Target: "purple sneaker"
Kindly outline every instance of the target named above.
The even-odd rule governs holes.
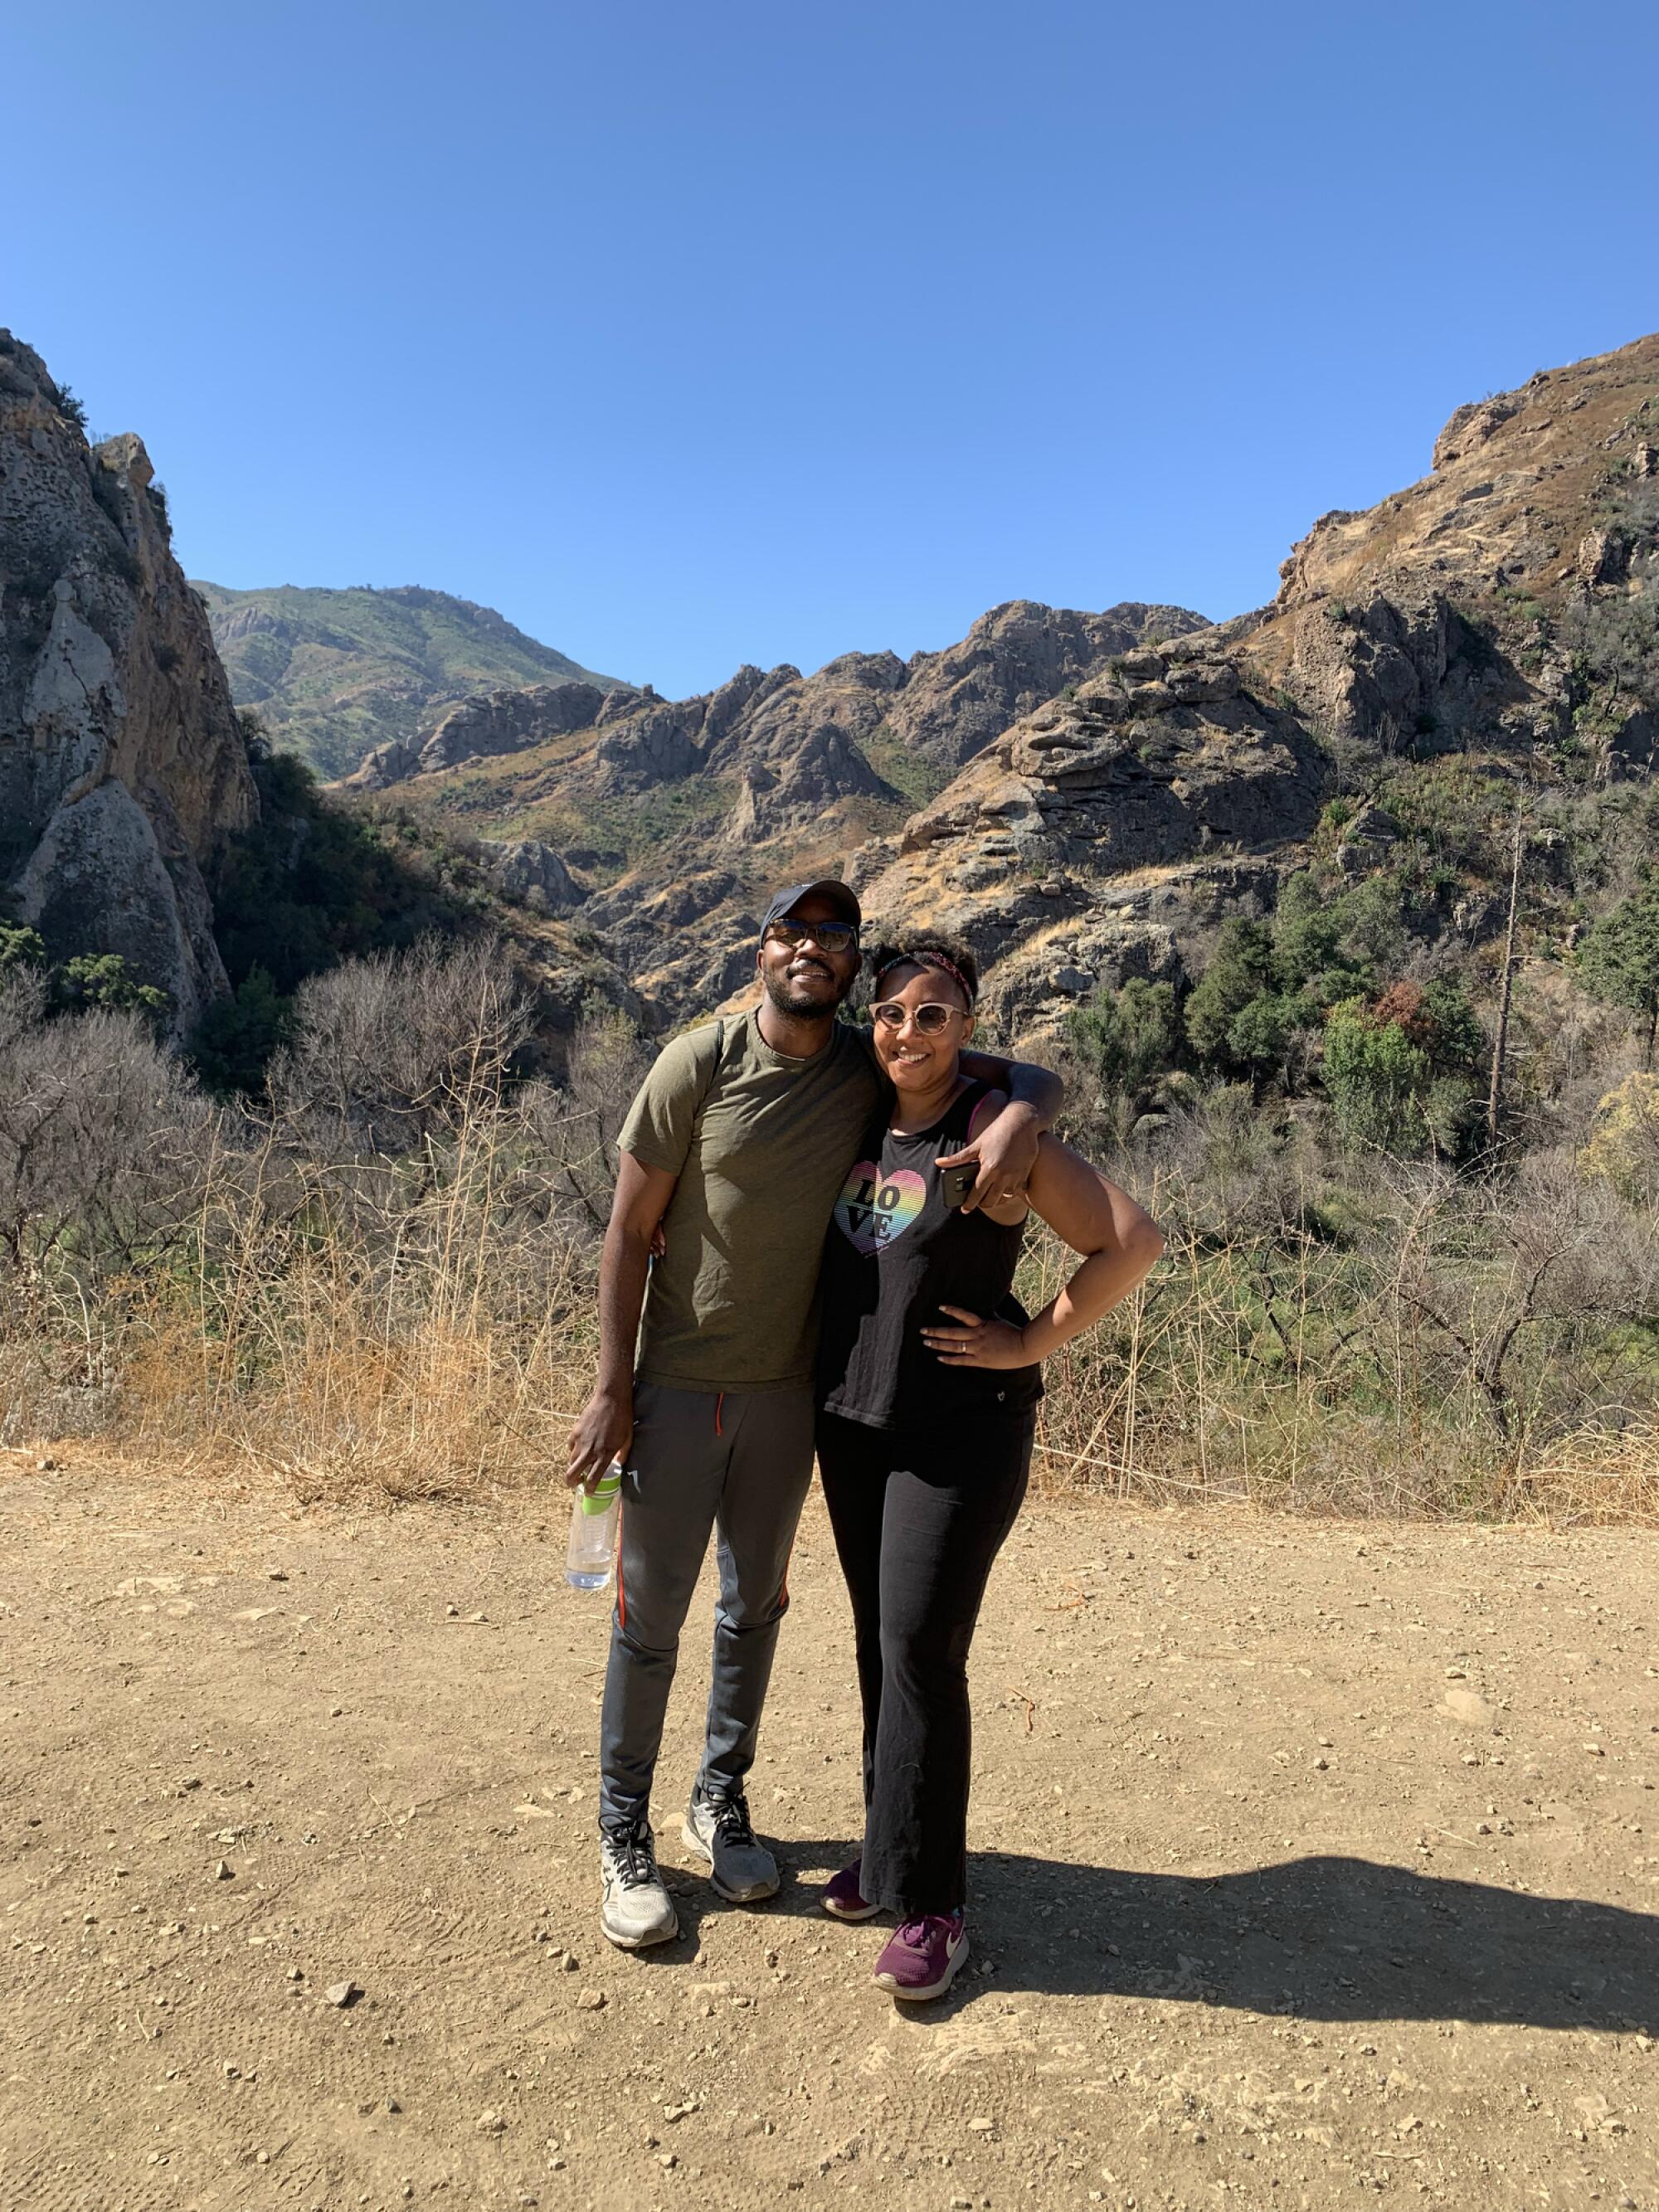
[[[822,1893],[821,1901],[825,1911],[837,1919],[848,1922],[861,1921],[875,1916],[882,1908],[866,1900],[858,1888],[862,1861],[856,1859],[831,1879]]]
[[[876,1983],[900,2001],[921,2001],[937,1997],[945,1992],[969,1952],[963,1913],[960,1909],[950,1916],[927,1915],[906,1922],[893,1935],[881,1954],[873,1973]]]

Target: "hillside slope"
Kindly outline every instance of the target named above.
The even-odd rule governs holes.
[[[473,693],[580,682],[612,689],[617,679],[596,676],[568,656],[528,636],[492,610],[440,591],[415,586],[386,589],[282,586],[242,591],[198,581],[237,705],[255,707],[279,746],[298,752],[326,777],[350,774],[376,745],[427,737],[450,706]]]

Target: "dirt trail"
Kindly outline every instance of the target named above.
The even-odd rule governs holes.
[[[699,1598],[657,1809],[687,1935],[644,1958],[611,1952],[595,1929],[593,1742],[606,1607],[562,1583],[562,1508],[331,1516],[70,1468],[0,1476],[6,2056],[0,2099],[0,2205],[7,2212],[301,2212],[351,2207],[738,2207],[863,2200],[911,2207],[1325,2207],[1379,2194],[1466,2207],[1659,2207],[1659,1696],[1651,1537],[1361,1528],[1048,1504],[1031,1508],[998,1568],[976,1650],[975,1965],[944,2005],[907,2015],[866,1982],[881,1931],[825,1922],[814,1898],[854,1836],[857,1773],[848,1621],[821,1510],[809,1510],[752,1806],[789,1869],[781,1898],[756,1912],[719,1907],[677,1839],[706,1678],[707,1598]],[[349,1978],[364,1994],[341,2009],[324,1992]]]

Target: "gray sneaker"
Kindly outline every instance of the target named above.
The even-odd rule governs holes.
[[[677,1913],[657,1868],[653,1836],[647,1821],[642,1820],[633,1828],[601,1829],[602,1895],[600,1923],[603,1933],[613,1944],[624,1948],[639,1948],[672,1940],[680,1933]]]
[[[739,1788],[717,1798],[706,1795],[700,1785],[694,1789],[683,1827],[684,1842],[707,1860],[712,1869],[712,1885],[718,1894],[730,1902],[748,1903],[769,1898],[778,1892],[781,1879],[775,1858],[755,1837],[744,1794]]]

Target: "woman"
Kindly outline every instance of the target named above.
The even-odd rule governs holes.
[[[1063,1145],[1045,1135],[1026,1197],[1083,1261],[1047,1309],[1029,1321],[1010,1295],[1024,1233],[1025,1198],[975,1209],[938,1158],[956,1152],[1004,1102],[1001,1094],[961,1075],[957,1057],[975,1030],[975,964],[965,950],[934,940],[872,955],[876,1054],[894,1090],[890,1113],[874,1127],[835,1210],[823,1271],[817,1452],[837,1548],[852,1597],[864,1723],[865,1835],[861,1855],[828,1885],[824,1909],[845,1921],[893,1911],[901,1923],[876,1962],[875,1982],[904,2001],[939,1996],[967,1957],[965,1837],[971,1737],[965,1662],[988,1571],[1017,1516],[1026,1488],[1043,1357],[1097,1321],[1142,1280],[1163,1249],[1163,1238],[1142,1208]]]

